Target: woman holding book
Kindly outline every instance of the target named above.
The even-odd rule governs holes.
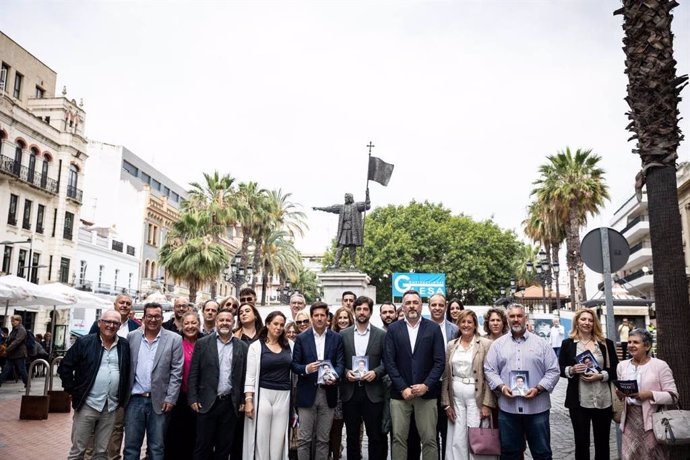
[[[628,352],[633,358],[621,362],[617,368],[617,374],[618,380],[626,383],[636,382],[638,391],[626,395],[616,388],[616,396],[625,402],[620,424],[623,433],[622,452],[622,460],[637,459],[667,459],[669,454],[665,446],[658,444],[652,430],[652,415],[660,406],[673,404],[677,401],[678,393],[675,381],[671,370],[665,361],[649,356],[653,341],[652,334],[644,329],[636,329],[628,334]]]
[[[573,325],[568,338],[562,342],[559,358],[561,376],[568,378],[565,405],[569,410],[575,439],[575,460],[588,460],[590,456],[590,424],[593,429],[596,460],[609,460],[609,436],[612,417],[612,396],[610,381],[614,379],[618,360],[614,343],[609,339],[604,338],[600,322],[591,310],[584,308],[576,312],[573,319]],[[601,369],[601,372],[591,373],[592,366]]]
[[[477,315],[471,310],[464,310],[459,313],[457,324],[459,328],[457,337],[448,343],[444,375],[442,381],[441,404],[448,418],[447,441],[445,448],[445,459],[452,460],[474,458],[469,449],[468,427],[479,427],[482,419],[491,417],[491,408],[496,406],[496,399],[485,380],[483,367],[486,355],[492,342],[479,336]]]

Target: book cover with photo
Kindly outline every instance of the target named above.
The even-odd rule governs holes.
[[[586,365],[587,368],[584,373],[587,374],[592,374],[601,373],[602,370],[597,360],[589,349],[575,356],[578,363]]]
[[[359,380],[363,378],[365,374],[369,371],[368,358],[367,356],[352,356],[352,371],[355,376],[355,378]]]
[[[336,381],[338,379],[338,375],[333,366],[331,360],[324,360],[320,362],[318,371],[317,384],[325,384]]]
[[[519,370],[515,371],[510,371],[509,377],[510,379],[510,387],[511,391],[514,396],[525,396],[530,387],[529,384],[529,371],[525,370]]]
[[[636,380],[614,380],[613,383],[616,388],[620,391],[627,396],[634,394],[639,392],[638,385]]]

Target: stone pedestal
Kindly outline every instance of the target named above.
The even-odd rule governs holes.
[[[322,300],[330,305],[340,305],[343,292],[348,290],[353,292],[358,296],[364,295],[370,297],[376,302],[376,287],[369,285],[370,278],[367,274],[357,271],[348,271],[330,270],[325,272],[319,273],[317,275],[323,287],[324,296]]]

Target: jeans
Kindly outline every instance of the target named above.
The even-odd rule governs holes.
[[[7,359],[5,366],[4,366],[0,375],[0,384],[4,383],[6,380],[12,376],[12,370],[16,368],[19,375],[24,383],[25,385],[27,381],[27,377],[26,358],[18,358],[16,359]]]
[[[125,418],[125,437],[124,460],[139,460],[143,441],[145,434],[147,439],[147,452],[149,460],[163,460],[164,456],[164,444],[165,432],[169,415],[168,413],[156,414],[153,409],[151,398],[136,395],[132,395],[126,409]]]
[[[516,460],[521,459],[525,446],[525,438],[527,439],[532,457],[536,460],[552,460],[552,455],[550,439],[549,411],[531,415],[521,414],[513,414],[502,411],[499,411],[499,428],[501,444],[501,460]]]

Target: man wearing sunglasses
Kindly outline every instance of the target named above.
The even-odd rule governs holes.
[[[105,458],[115,424],[117,411],[123,407],[129,391],[130,350],[127,340],[119,337],[117,333],[121,324],[121,316],[117,310],[107,310],[98,321],[98,333],[90,334],[80,338],[68,350],[58,369],[63,387],[72,397],[72,405],[75,411],[72,428],[72,446],[69,453],[69,458],[83,458],[88,445],[93,442],[94,458]]]
[[[120,324],[116,335],[122,339],[126,339],[129,332],[136,330],[141,326],[137,322],[129,318],[132,311],[132,301],[131,297],[125,294],[119,294],[114,301],[114,310],[120,314]],[[108,454],[107,458],[110,460],[117,460],[121,458],[121,452],[124,429],[124,407],[118,407],[115,414],[115,423],[108,448]],[[88,334],[93,334],[100,331],[98,319],[93,324]],[[92,458],[91,443],[86,453],[86,458]]]
[[[240,305],[247,303],[253,306],[256,306],[256,302],[257,296],[256,292],[251,287],[246,287],[241,289],[239,295],[239,299]]]

